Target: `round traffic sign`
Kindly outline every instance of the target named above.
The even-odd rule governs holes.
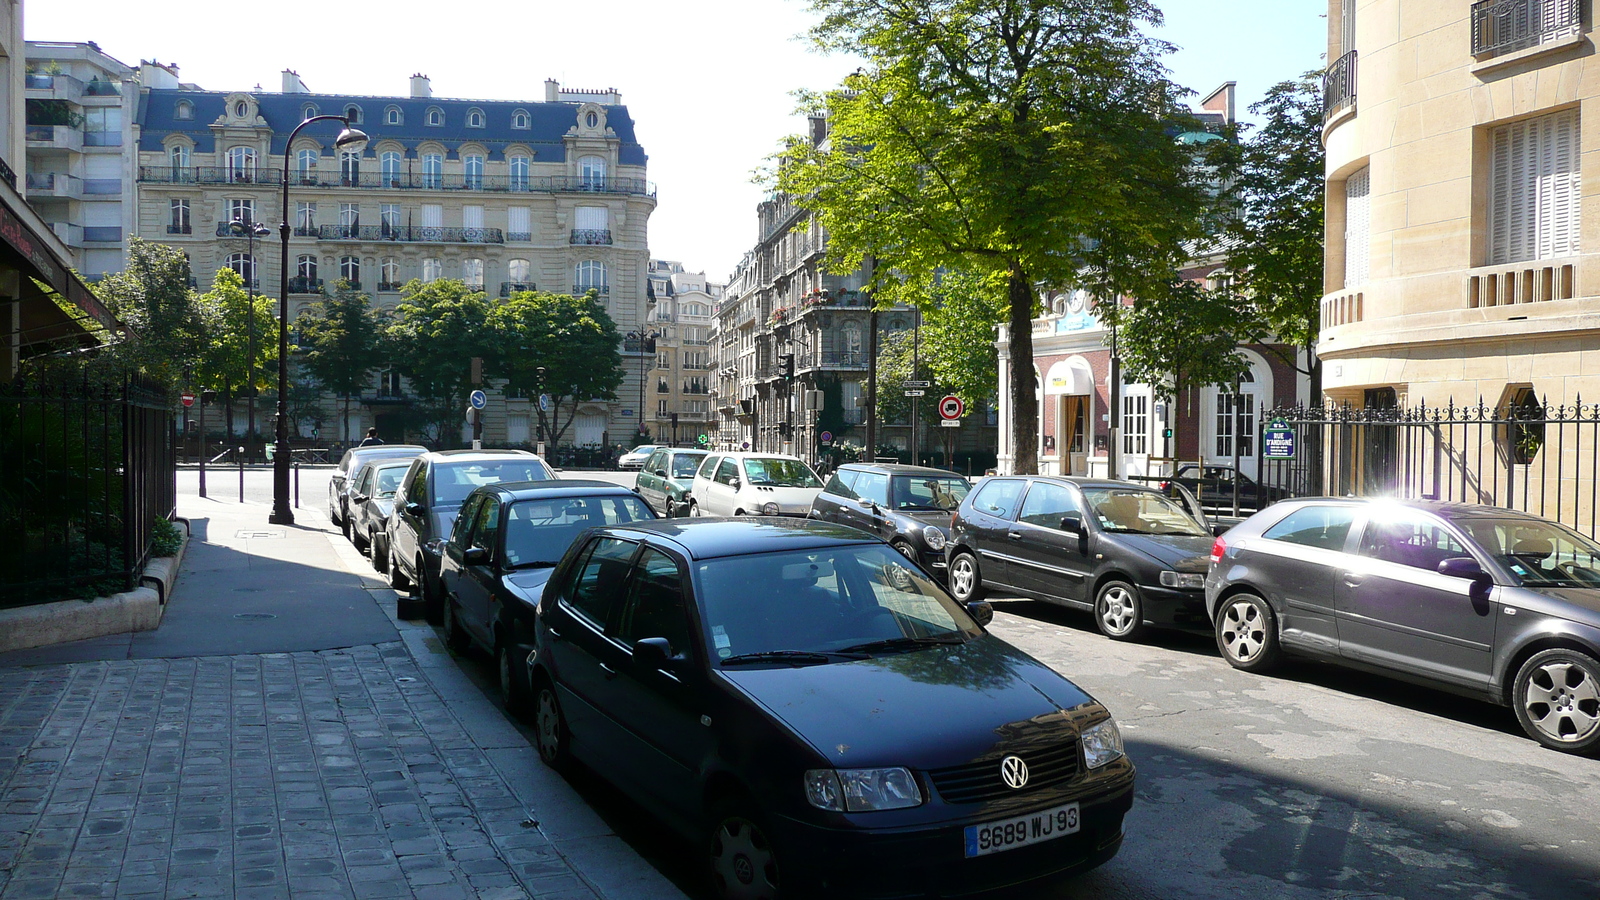
[[[939,402],[938,410],[940,415],[943,419],[950,420],[960,419],[964,413],[964,402],[956,395],[945,395]]]
[[[481,390],[473,390],[469,399],[473,408],[482,410],[486,406],[487,398],[485,392]]]
[[[193,406],[195,401],[195,394],[191,392],[186,391],[181,394],[181,400],[182,404],[185,408],[189,408]]]
[[[832,441],[833,437],[831,432],[825,431],[820,434],[820,438],[823,443],[827,443]]]

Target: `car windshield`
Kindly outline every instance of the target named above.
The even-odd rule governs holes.
[[[641,445],[630,450],[627,455],[640,455],[647,456],[657,449],[654,445]]]
[[[374,474],[374,496],[378,498],[392,498],[409,467],[408,465],[388,466],[377,469]]]
[[[1521,518],[1497,519],[1465,517],[1453,521],[1511,573],[1520,585],[1534,587],[1577,587],[1600,588],[1600,544],[1553,523]]]
[[[1182,508],[1161,494],[1154,491],[1126,488],[1085,488],[1083,493],[1102,530],[1115,533],[1198,536],[1209,536],[1209,532]]]
[[[917,475],[913,476],[898,476],[892,479],[892,508],[906,510],[934,510],[955,511],[970,491],[970,484],[959,476],[946,477]]]
[[[777,458],[755,457],[744,460],[743,464],[748,482],[752,485],[783,487],[820,488],[821,482],[807,465],[799,460]]]
[[[678,455],[673,458],[671,464],[671,477],[682,479],[692,479],[704,457],[696,455]]]
[[[887,545],[856,544],[816,550],[789,551],[712,559],[696,565],[695,577],[707,642],[725,667],[759,664],[788,665],[831,662],[880,654],[903,653],[932,644],[965,642],[982,632],[970,616],[937,585]]]
[[[508,510],[504,536],[505,550],[504,561],[510,568],[521,568],[556,565],[577,536],[587,528],[652,519],[654,515],[644,503],[634,496],[609,496],[605,497],[565,497],[515,501]]]
[[[488,484],[551,480],[553,476],[540,460],[529,457],[512,457],[502,460],[482,460],[470,462],[448,463],[435,466],[432,476],[433,485],[432,505],[457,506],[477,487]]]

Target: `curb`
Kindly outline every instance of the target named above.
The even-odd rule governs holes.
[[[0,652],[27,649],[118,634],[156,629],[160,624],[190,538],[186,532],[176,555],[151,560],[139,578],[140,583],[153,581],[156,585],[88,600],[74,599],[0,610]]]

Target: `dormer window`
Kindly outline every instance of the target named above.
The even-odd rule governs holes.
[[[238,118],[246,118],[248,111],[248,104],[242,100],[237,102],[234,109],[235,115]]]
[[[515,129],[525,130],[531,128],[531,122],[529,114],[524,110],[519,109],[514,112],[512,118],[512,127]]]
[[[193,117],[193,105],[189,101],[185,100],[177,103],[175,110],[174,117],[179,120],[191,120]]]
[[[475,108],[468,110],[466,121],[467,127],[478,128],[484,127],[485,121],[484,113],[480,109]]]
[[[444,125],[444,115],[442,110],[436,107],[432,107],[427,110],[426,125],[436,127]]]
[[[346,109],[345,114],[349,125],[355,125],[361,123],[361,110],[358,106],[352,105]]]
[[[592,111],[587,114],[585,121],[588,128],[597,128],[599,121],[598,115]]]
[[[401,111],[398,107],[392,106],[386,110],[386,121],[388,125],[401,125],[403,122],[403,115]]]
[[[319,114],[316,106],[312,104],[306,104],[302,110],[302,121],[312,118]]]

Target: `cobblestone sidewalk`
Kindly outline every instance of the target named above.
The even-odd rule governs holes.
[[[593,898],[597,895],[537,827],[400,643],[395,642],[344,650],[185,659],[147,659],[0,669],[0,900],[61,897],[282,898]]]

